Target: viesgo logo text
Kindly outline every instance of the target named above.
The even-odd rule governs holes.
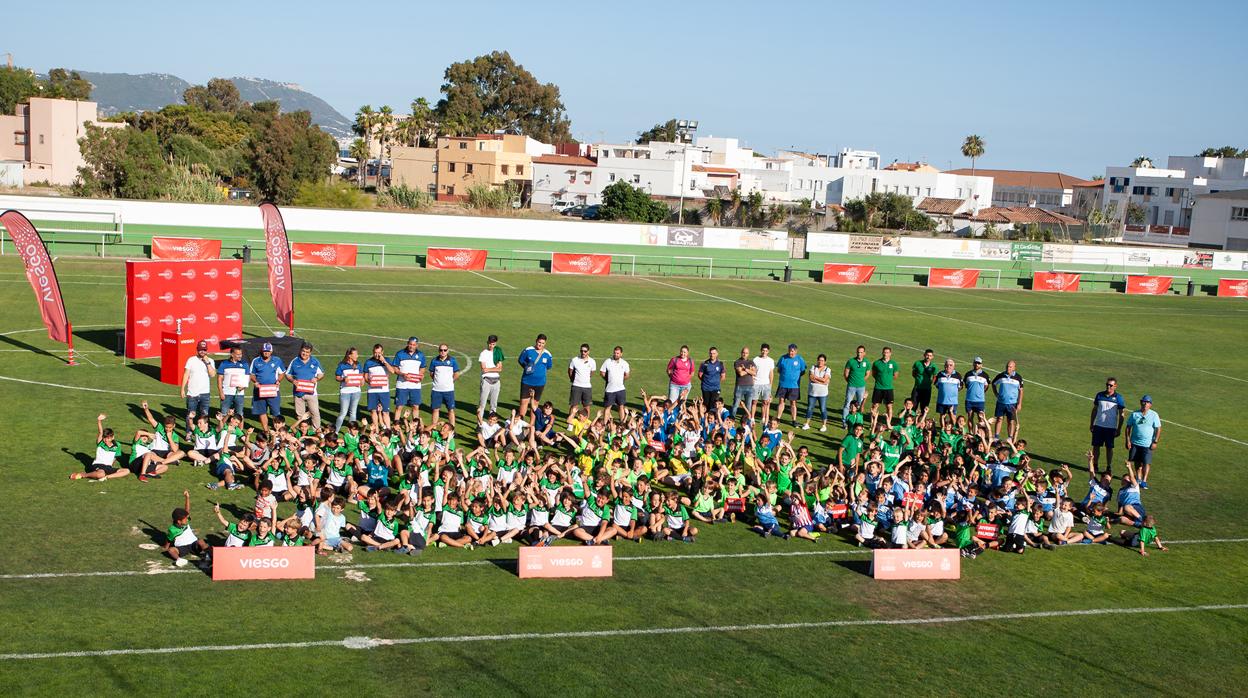
[[[241,568],[248,569],[282,569],[289,568],[290,564],[290,560],[286,558],[247,558],[238,560]]]

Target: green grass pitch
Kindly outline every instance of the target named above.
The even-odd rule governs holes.
[[[315,344],[321,361],[332,368],[346,347],[382,342],[391,354],[410,333],[475,359],[460,385],[460,436],[471,436],[477,356],[486,334],[498,334],[510,362],[538,331],[548,334],[556,366],[547,394],[564,411],[568,384],[562,368],[583,340],[600,360],[618,342],[633,366],[629,398],[663,389],[665,361],[685,342],[698,360],[710,344],[730,359],[742,345],[797,343],[808,360],[823,351],[836,370],[861,342],[873,357],[888,342],[904,367],[928,346],[963,366],[980,354],[994,373],[1014,358],[1027,382],[1022,431],[1035,457],[1076,466],[1072,497],[1083,498],[1089,398],[1113,374],[1131,405],[1150,392],[1165,426],[1145,502],[1172,550],[1145,558],[1118,546],[1086,546],[1015,556],[989,553],[965,562],[960,582],[876,582],[865,575],[867,556],[835,535],[814,543],[757,538],[738,525],[709,527],[696,543],[617,543],[614,579],[520,581],[509,566],[515,546],[470,551],[428,550],[420,558],[357,551],[351,560],[323,560],[314,582],[213,583],[201,573],[147,574],[170,566],[150,545],[188,487],[199,535],[219,533],[209,500],[248,507],[251,490],[220,494],[203,489],[207,473],[184,464],[159,481],[69,482],[93,444],[94,416],[102,410],[122,436],[141,425],[133,410],[146,397],[158,413],[180,408],[176,390],[153,379],[155,362],[124,363],[112,354],[123,313],[122,262],[60,259],[58,267],[82,365],[68,368],[42,328],[19,262],[7,255],[0,262],[0,488],[0,628],[0,694],[321,693],[340,690],[377,694],[730,694],[985,694],[1242,694],[1248,682],[1248,547],[1247,304],[1229,299],[824,286],[760,281],[567,277],[525,273],[296,269],[297,332]],[[246,331],[263,335],[276,326],[261,264],[246,269]],[[842,432],[798,434],[821,460],[833,454]],[[503,404],[515,405],[515,371],[504,379]],[[160,654],[101,654],[101,650],[176,649]],[[30,576],[81,572],[120,572],[114,576]],[[337,410],[331,394],[322,411]]]

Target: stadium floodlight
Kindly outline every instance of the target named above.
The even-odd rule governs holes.
[[[688,128],[691,130],[697,130],[699,121],[694,120],[690,120]]]

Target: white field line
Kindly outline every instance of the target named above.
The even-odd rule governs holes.
[[[1163,361],[1149,357],[1136,355],[1116,350],[1074,342],[1058,338],[1024,331],[1008,327],[1002,327],[956,317],[933,313],[863,297],[853,296],[818,287],[801,285],[801,288],[834,296],[867,302],[895,309],[940,319],[963,323],[998,331],[1003,331],[1051,342],[1063,344],[1089,350],[1118,355],[1140,361],[1149,362],[1171,367],[1200,372],[1226,379],[1248,383],[1248,379],[1233,377],[1202,369],[1197,369],[1184,365]]]
[[[756,552],[744,553],[691,553],[687,554],[619,556],[613,557],[615,562],[657,562],[679,560],[746,559],[796,557],[856,556],[872,554],[871,549],[849,549]],[[181,575],[195,573],[203,574],[202,570],[190,567],[177,568],[170,566],[150,570],[128,570],[0,574],[0,581],[13,581],[43,579]],[[491,559],[430,562],[403,561],[384,563],[317,564],[317,570],[359,570],[405,568],[448,568],[497,566],[496,561]],[[1248,538],[1220,538],[1164,541],[1168,545],[1229,544],[1248,543]],[[1069,546],[1063,549],[1081,549],[1095,546]]]
[[[0,654],[0,661],[143,655],[163,655],[206,652],[229,652],[270,649],[296,649],[316,647],[340,647],[345,649],[366,650],[390,646],[512,641],[525,640],[590,639],[617,637],[678,635],[889,626],[921,626],[1059,618],[1205,612],[1248,609],[1248,603],[1229,603],[1186,606],[1107,608],[1037,611],[1029,612],[904,618],[854,619],[776,623],[617,629],[470,635],[431,636],[388,639],[384,638],[350,637],[339,640],[326,640],[225,645],[213,645],[86,650],[58,652]]]
[[[242,297],[247,306],[251,311],[259,320],[266,329],[270,335],[274,334],[273,328],[267,323],[262,315],[258,312],[247,298],[245,292]]]
[[[919,347],[838,327],[824,323],[779,312],[765,308],[748,304],[729,298],[703,292],[648,278],[642,280],[714,299],[744,307],[756,311],[829,329],[858,337],[863,337],[894,346],[898,346],[918,351],[923,351]],[[1186,425],[1167,419],[1164,423],[1247,447],[1247,442]],[[1040,383],[1032,379],[1027,379],[1028,384],[1062,393],[1090,402],[1092,398],[1060,388]]]
[[[468,270],[473,274],[479,277],[493,282],[501,285],[509,289],[515,290],[516,287],[504,282],[486,275],[486,274],[473,270]]]

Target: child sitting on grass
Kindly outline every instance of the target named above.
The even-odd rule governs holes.
[[[189,521],[191,505],[189,491],[183,490],[184,506],[173,510],[171,516],[172,522],[166,533],[166,540],[163,546],[164,552],[169,555],[175,567],[183,567],[187,565],[186,555],[194,553],[205,563],[210,564],[210,549],[208,545],[199,539],[192,529]]]
[[[97,480],[122,478],[130,474],[129,469],[117,466],[117,462],[121,456],[122,450],[113,430],[103,426],[108,415],[102,413],[97,416],[97,443],[95,455],[91,464],[85,467],[83,472],[70,474],[70,480],[88,479]]]
[[[1158,550],[1163,551],[1169,550],[1163,544],[1157,533],[1154,516],[1146,515],[1139,530],[1133,533],[1127,530],[1121,530],[1119,534],[1121,542],[1128,547],[1135,548],[1143,557],[1148,555],[1146,548],[1149,543],[1153,543]]]
[[[214,512],[222,525],[226,527],[226,534],[225,547],[245,547],[250,532],[255,529],[256,519],[253,513],[248,512],[241,517],[237,523],[229,523],[221,513],[221,507],[219,503],[214,505]]]

